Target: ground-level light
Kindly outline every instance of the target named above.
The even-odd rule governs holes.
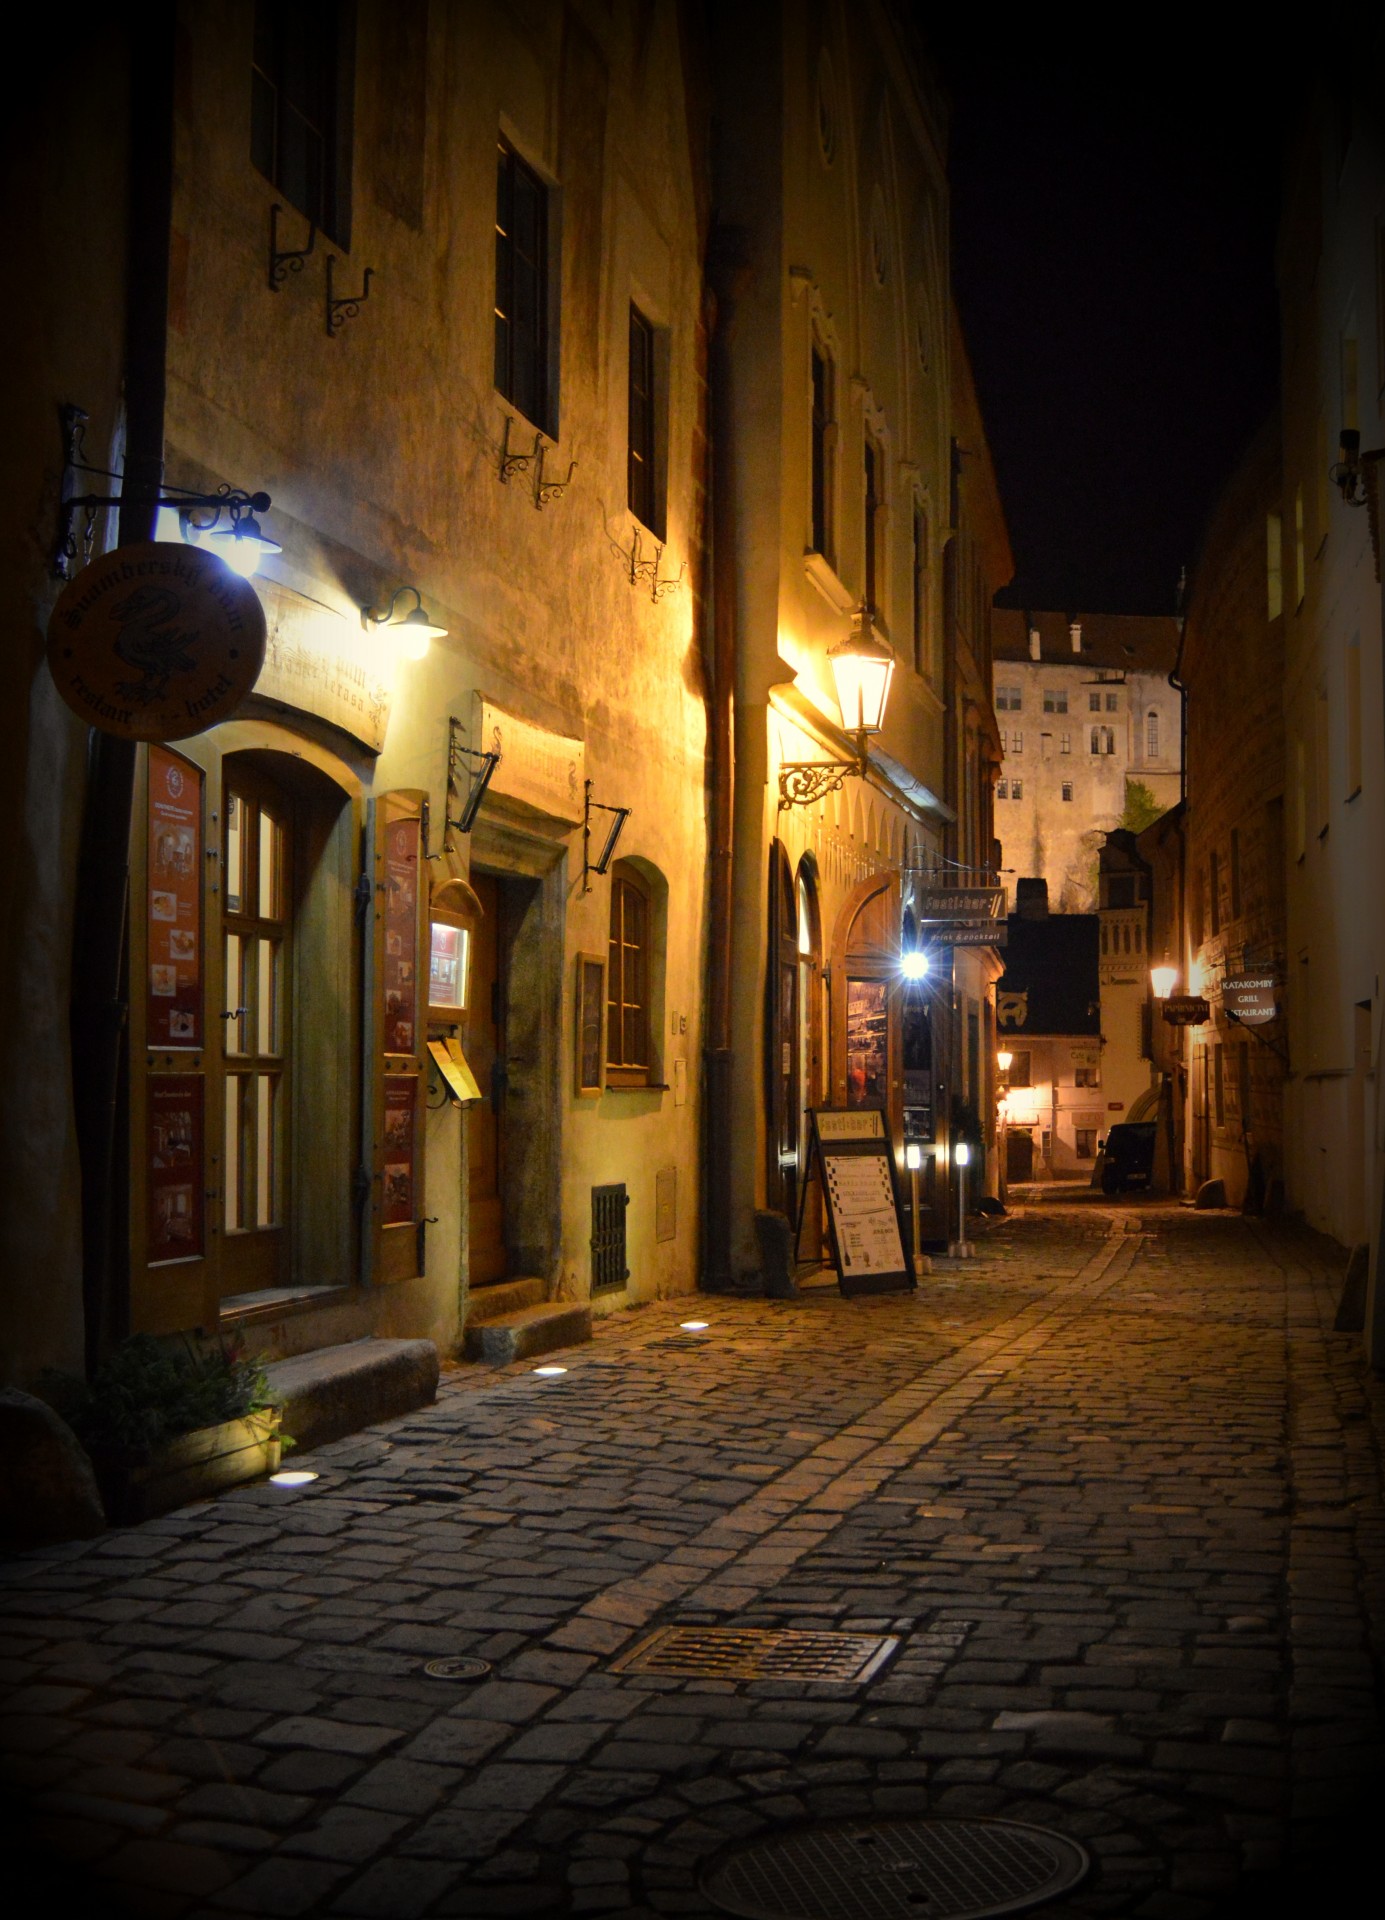
[[[708,1329],[709,1323],[701,1320],[690,1320],[690,1321],[679,1323],[681,1330],[690,1331],[700,1331]]]
[[[537,1366],[533,1371],[536,1375],[547,1377],[557,1376],[565,1374],[568,1370],[565,1366],[554,1364]]]
[[[276,1472],[269,1476],[270,1484],[283,1487],[299,1487],[315,1481],[320,1477],[315,1471],[303,1469],[285,1469]]]

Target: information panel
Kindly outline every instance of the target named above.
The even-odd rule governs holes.
[[[916,1283],[904,1250],[896,1188],[893,1147],[882,1111],[825,1109],[813,1111],[813,1146],[820,1169],[832,1250],[840,1290],[847,1295],[912,1289]]]
[[[148,755],[148,877],[147,922],[148,984],[146,1043],[150,1049],[199,1049],[204,1045],[202,1001],[202,771],[189,761],[161,746],[152,746]]]

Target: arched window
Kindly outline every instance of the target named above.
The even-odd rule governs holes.
[[[1159,757],[1159,716],[1157,710],[1149,710],[1146,721],[1146,757],[1153,761]]]
[[[648,886],[634,867],[622,861],[613,870],[608,964],[607,1083],[613,1086],[647,1085],[652,1077],[650,1037],[651,903]]]

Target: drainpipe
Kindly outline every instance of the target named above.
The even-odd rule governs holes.
[[[80,1159],[85,1343],[88,1371],[126,1328],[128,1289],[117,1285],[124,1273],[129,1186],[127,1154],[121,1154],[127,1086],[129,858],[137,744],[91,731],[77,876],[70,1020],[73,1057],[73,1111]],[[118,531],[120,545],[153,538],[163,466],[169,242],[172,210],[175,7],[166,1],[129,11],[128,222],[125,255],[125,454]]]
[[[707,647],[709,796],[708,973],[703,1160],[703,1288],[715,1292],[730,1291],[734,1284],[732,1253],[732,941],[733,909],[734,685],[736,662],[736,538],[734,473],[735,423],[730,360],[737,291],[748,266],[741,236],[723,227],[712,231],[708,262],[708,536],[706,561],[711,591],[704,598],[710,630]]]

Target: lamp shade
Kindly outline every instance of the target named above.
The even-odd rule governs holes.
[[[1013,1063],[1013,1055],[1012,1051],[1001,1049],[997,1054],[997,1066],[1002,1073],[1007,1073]]]
[[[895,662],[891,648],[867,629],[857,632],[831,649],[828,656],[832,669],[844,728],[851,733],[874,734],[881,731]]]
[[[1177,983],[1177,967],[1165,964],[1151,968],[1151,985],[1154,998],[1163,1001],[1170,997]]]

